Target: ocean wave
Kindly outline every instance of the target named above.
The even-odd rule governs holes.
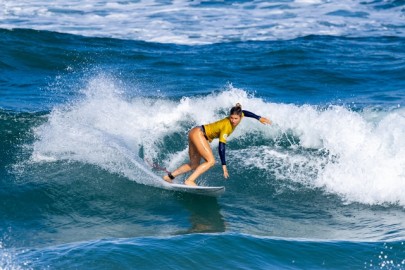
[[[276,1],[188,1],[135,1],[99,1],[77,1],[73,2],[53,1],[52,5],[39,1],[7,1],[0,4],[3,11],[0,15],[0,28],[26,28],[59,32],[88,36],[117,38],[162,43],[186,44],[191,45],[238,41],[260,41],[288,39],[311,35],[322,35],[359,37],[404,36],[404,24],[403,1],[337,1],[315,0]]]
[[[185,97],[180,100],[157,98],[134,97],[129,99],[122,94],[122,89],[110,78],[101,75],[90,80],[82,90],[83,97],[64,105],[56,106],[49,115],[49,120],[35,129],[36,140],[33,144],[32,160],[36,162],[66,160],[70,160],[93,164],[143,184],[156,185],[158,181],[142,159],[156,161],[170,169],[175,168],[187,159],[187,131],[194,126],[211,122],[226,116],[228,109],[236,102],[242,103],[245,109],[270,118],[274,124],[268,128],[254,121],[244,120],[229,140],[229,154],[243,169],[253,167],[280,181],[297,182],[311,188],[321,188],[327,193],[338,195],[347,202],[358,202],[368,204],[397,204],[404,206],[405,145],[403,139],[405,135],[405,110],[400,107],[384,110],[369,108],[357,111],[341,106],[331,106],[295,105],[268,102],[230,85],[223,91],[200,97]]]

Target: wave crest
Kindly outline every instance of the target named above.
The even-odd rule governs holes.
[[[339,195],[346,201],[370,204],[398,204],[405,206],[403,195],[405,191],[405,109],[399,108],[388,111],[378,111],[368,108],[361,111],[354,111],[341,106],[331,106],[324,108],[308,105],[301,106],[267,102],[231,85],[227,86],[223,91],[200,97],[184,97],[178,101],[159,98],[136,97],[130,100],[123,97],[121,89],[109,78],[99,76],[91,80],[83,90],[84,97],[67,105],[57,107],[50,113],[48,121],[35,130],[38,140],[33,144],[33,161],[48,161],[65,159],[94,164],[114,173],[118,173],[138,182],[150,185],[157,185],[156,177],[145,165],[142,159],[156,160],[173,169],[187,159],[187,131],[194,126],[212,122],[226,116],[230,107],[239,102],[248,110],[270,118],[274,124],[269,127],[251,119],[244,120],[230,138],[229,156],[237,161],[232,163],[245,168],[252,166],[265,171],[268,175],[281,181],[299,182],[311,188],[321,188],[327,192]],[[252,142],[249,137],[256,137],[259,142]],[[231,149],[234,144],[238,144],[238,149]]]

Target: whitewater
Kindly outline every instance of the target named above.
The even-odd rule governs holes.
[[[185,44],[191,45],[241,41],[264,41],[296,38],[311,35],[321,35],[355,37],[382,36],[404,36],[404,11],[400,1],[365,1],[347,0],[339,1],[317,0],[273,1],[180,1],[92,1],[54,1],[50,4],[46,1],[11,1],[3,0],[0,5],[3,11],[0,15],[0,28],[11,29],[17,27],[52,31],[89,36],[137,40],[143,40],[149,42]]]
[[[238,101],[246,108],[271,118],[275,125],[264,129],[260,124],[244,121],[230,140],[241,140],[245,137],[258,136],[265,144],[260,146],[254,145],[231,152],[232,157],[247,168],[254,167],[263,170],[268,174],[275,173],[277,180],[292,180],[313,188],[321,188],[328,192],[340,195],[346,202],[357,202],[369,204],[398,204],[405,207],[404,195],[405,189],[405,110],[399,106],[388,111],[367,108],[359,111],[353,111],[341,106],[323,106],[277,104],[264,101],[230,85],[223,92],[202,97],[191,97],[183,98],[178,102],[145,98],[127,99],[121,95],[122,91],[111,78],[101,76],[91,80],[87,86],[82,90],[85,97],[81,100],[55,109],[51,112],[48,122],[36,129],[37,140],[34,145],[33,159],[37,161],[46,160],[74,160],[97,165],[114,173],[118,173],[140,183],[153,183],[149,176],[134,175],[134,166],[142,167],[142,160],[134,160],[130,153],[139,153],[141,146],[145,160],[155,160],[161,152],[162,140],[167,136],[178,133],[185,133],[194,126],[204,123],[209,123],[226,116],[227,108],[232,107],[233,101]],[[187,157],[188,150],[183,147],[175,151],[165,162],[168,168],[177,168]],[[286,139],[288,144],[288,151],[281,147]],[[208,112],[203,114],[194,108],[204,108]],[[154,114],[144,114],[152,110]]]

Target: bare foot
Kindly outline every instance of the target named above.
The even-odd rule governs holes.
[[[185,185],[194,186],[198,186],[195,182],[190,180],[186,180],[185,183]]]
[[[170,179],[168,175],[164,175],[166,176],[163,176],[163,180],[169,183],[173,183],[172,179]]]

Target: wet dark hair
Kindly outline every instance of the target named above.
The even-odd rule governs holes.
[[[230,111],[230,115],[237,115],[241,116],[242,114],[242,107],[240,103],[238,103],[233,107],[232,107]]]

